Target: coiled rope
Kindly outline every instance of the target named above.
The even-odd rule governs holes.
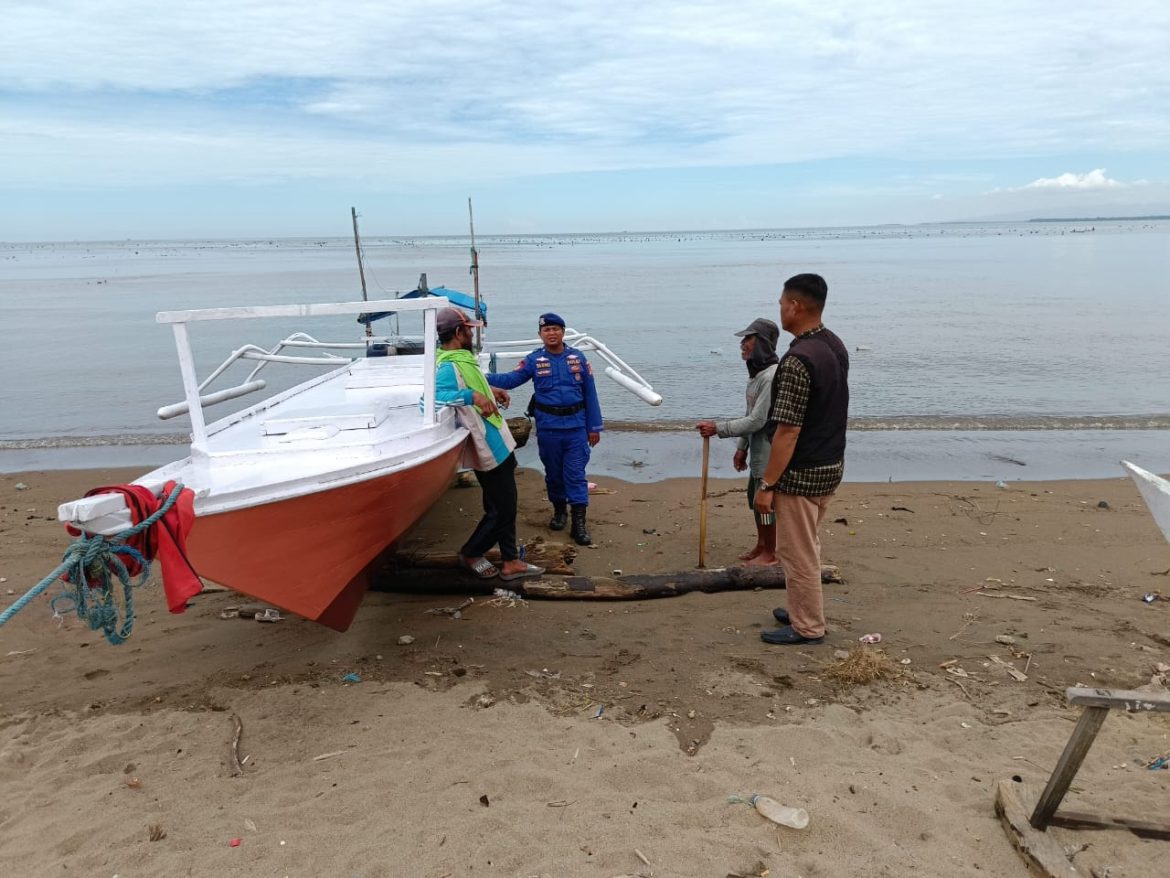
[[[67,549],[59,566],[0,614],[0,627],[60,578],[65,584],[64,591],[49,602],[55,617],[72,610],[94,630],[101,630],[111,645],[123,644],[131,633],[135,619],[133,590],[147,582],[152,561],[126,542],[151,527],[171,509],[183,490],[183,484],[176,484],[161,506],[151,515],[124,531],[112,536],[82,533]],[[142,572],[133,580],[121,555],[139,564]],[[114,583],[115,578],[121,585],[120,602],[122,609],[119,613],[119,595]],[[62,610],[57,604],[62,601],[71,603]]]

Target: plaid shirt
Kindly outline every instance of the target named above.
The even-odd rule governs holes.
[[[795,356],[786,356],[781,361],[776,374],[776,388],[769,417],[770,424],[799,427],[803,425],[811,390],[811,378],[804,363]],[[805,496],[822,496],[834,493],[843,479],[844,460],[834,463],[797,470],[786,470],[775,484],[775,489],[782,493]],[[801,334],[798,339],[811,337],[824,329],[823,324]]]

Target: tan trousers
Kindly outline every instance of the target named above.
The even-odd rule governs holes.
[[[775,492],[773,500],[777,532],[777,555],[786,576],[787,606],[793,629],[803,637],[815,638],[825,635],[825,624],[821,578],[820,544],[818,530],[834,495],[811,497]]]

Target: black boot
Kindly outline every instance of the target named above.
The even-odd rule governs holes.
[[[548,524],[549,529],[556,531],[561,531],[565,529],[567,522],[568,510],[566,501],[553,501],[553,515]]]
[[[571,509],[572,522],[571,527],[570,534],[574,541],[579,545],[591,545],[592,541],[586,526],[586,519],[587,505],[573,505]]]

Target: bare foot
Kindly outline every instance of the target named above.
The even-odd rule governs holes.
[[[779,561],[773,553],[765,551],[759,554],[747,562],[746,566],[771,566],[778,565]]]
[[[503,562],[500,566],[500,573],[507,575],[524,572],[527,570],[527,562],[519,559]]]
[[[744,561],[749,561],[757,557],[763,550],[763,546],[758,544],[749,551],[738,556],[738,559]]]

